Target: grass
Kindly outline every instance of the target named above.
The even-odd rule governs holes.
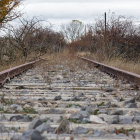
[[[0,71],[3,71],[10,68],[20,65],[27,62],[24,61],[24,59],[18,59],[12,62],[4,62],[2,65],[0,62],[1,67],[0,65]]]
[[[34,59],[39,59],[38,55],[39,56],[40,55],[33,52],[28,56],[26,60],[25,59],[22,55],[21,52],[18,52],[16,56],[17,59],[18,57],[18,59],[11,61],[10,62],[10,57],[7,61],[7,59],[3,59],[2,63],[1,61],[0,64],[0,72],[11,68],[15,67],[19,65],[23,65],[22,64],[30,62],[36,60]]]
[[[102,63],[111,66],[121,69],[138,74],[140,74],[140,61],[135,62],[133,61],[128,61],[130,60],[126,61],[125,59],[119,58],[115,58],[117,57],[109,59],[107,58],[103,58],[103,56],[101,56],[101,57],[96,54],[95,54],[88,52],[79,52],[76,54],[82,57],[90,58],[91,59]],[[46,58],[46,56],[48,60],[52,60],[47,62],[52,65],[53,64],[55,64],[61,62],[64,60],[69,60],[74,61],[75,58],[75,62],[77,58],[73,56],[74,55],[67,50],[66,51],[59,53],[47,54],[41,57],[42,58]],[[32,60],[27,59],[27,61],[25,62],[25,60],[24,59],[20,59],[18,60],[17,60],[13,62],[8,63],[8,62],[1,64],[0,65],[1,65],[0,70],[1,71],[14,67],[18,65],[19,65],[23,64]],[[70,63],[69,66],[71,65],[71,69],[73,70],[73,67]],[[79,63],[78,65],[80,65]],[[65,76],[65,73],[64,74]]]
[[[5,105],[10,105],[14,103],[12,99],[5,99]]]
[[[61,120],[63,120],[65,118],[62,116],[60,116]]]
[[[36,112],[33,108],[23,108],[23,113],[33,114],[37,114],[37,110]]]
[[[34,117],[32,117],[29,115],[27,115],[30,120],[33,120]]]
[[[37,116],[32,116],[25,114],[23,115],[27,116],[30,120],[32,120]]]
[[[55,72],[59,71],[64,68],[59,67],[55,68],[52,67],[58,64],[60,65],[62,64],[66,67],[71,71],[73,71],[77,69],[75,66],[81,67],[83,63],[84,64],[86,64],[82,62],[84,61],[78,62],[77,61],[78,58],[75,56],[73,55],[75,54],[70,53],[69,50],[65,50],[65,51],[57,53],[47,54],[42,57],[43,58],[47,58],[47,70],[51,71],[52,70]],[[63,72],[62,75],[65,76],[67,75],[67,71],[65,72]]]
[[[74,119],[68,119],[69,121],[74,123],[81,124],[82,122],[80,120]]]
[[[46,120],[42,121],[45,123],[48,121]]]
[[[69,104],[65,107],[67,108],[70,108],[73,104]]]
[[[69,104],[65,107],[68,108],[69,108],[73,106],[74,105],[76,106],[74,107],[80,107],[82,106],[78,104]]]
[[[56,68],[54,66],[58,64],[60,65],[62,62],[65,66],[65,68],[69,68],[66,70],[71,71],[77,71],[77,68],[73,66],[77,66],[81,68],[81,69],[85,69],[82,66],[86,65],[84,64],[86,63],[82,61],[78,61],[78,64],[77,62],[77,58],[75,57],[67,51],[65,51],[62,53],[52,54],[44,56],[42,57],[47,57],[48,61],[45,66],[45,63],[43,66],[44,70],[43,68],[42,74],[46,75],[46,73],[49,69],[51,72],[51,70],[55,72],[60,71],[61,71],[61,68],[60,67]],[[36,112],[33,108],[23,108],[23,113],[28,114],[37,114],[37,110]],[[132,129],[124,130],[125,129],[116,130],[117,132],[122,133],[126,133],[128,131],[133,131],[135,130],[133,127]],[[69,121],[77,124],[81,124],[82,123],[81,120],[73,119],[69,119]],[[66,107],[68,108],[72,106],[73,105],[81,107],[80,105],[76,104],[68,104]],[[91,114],[97,115],[98,114],[98,110],[96,110],[92,112],[88,112]],[[102,102],[97,105],[99,108],[99,106],[103,106],[104,104],[104,102]],[[46,82],[51,83],[51,79],[47,79],[47,76],[46,78]],[[67,71],[64,73],[61,74],[66,77]],[[102,61],[102,63],[109,63],[109,60],[105,62],[104,61],[106,60]],[[17,87],[20,89],[24,89],[24,87]],[[28,116],[32,121],[33,117]],[[68,61],[68,63],[64,63],[67,59]],[[112,60],[112,65],[114,65],[112,59],[110,62],[110,64]],[[61,120],[63,119],[63,116],[60,116]],[[4,111],[1,107],[0,110],[0,111]],[[10,104],[10,101],[8,101],[6,102]],[[47,118],[46,120],[43,121],[46,122],[47,122]],[[91,123],[87,121],[86,123]],[[85,68],[86,71],[86,66]],[[54,75],[55,77],[55,74]],[[73,90],[74,92],[74,89]]]
[[[98,115],[98,110],[94,110],[93,112],[91,111],[89,111],[89,114],[94,115]]]
[[[36,112],[33,108],[23,108],[23,112],[21,113],[32,114],[37,114],[37,110]],[[4,113],[10,113],[10,112],[6,110],[5,112],[3,108],[0,108],[0,112],[1,111]],[[19,113],[16,109],[15,113]],[[28,117],[31,119],[32,119],[29,115]]]
[[[95,110],[94,113],[94,115],[97,115],[98,114],[98,110]]]
[[[124,129],[123,127],[119,129],[114,128],[116,129],[115,130],[116,134],[122,133],[127,135],[128,137],[129,135],[129,133],[127,132],[134,131],[135,133],[136,129],[137,128],[128,129]]]
[[[3,108],[0,108],[0,111],[4,111]]]
[[[100,106],[104,106],[104,102],[101,103],[96,105],[99,107]]]
[[[20,86],[16,87],[16,89],[25,89],[25,87],[23,86]]]
[[[4,113],[8,113],[10,112],[6,110],[5,112],[3,108],[0,108],[0,111]]]
[[[135,61],[126,60],[122,58],[118,58],[120,57],[116,58],[116,57],[110,59],[108,58],[104,58],[101,56],[97,56],[99,55],[88,52],[78,52],[77,55],[79,55],[79,56],[88,58],[98,62],[100,62],[107,65],[117,68],[127,71],[138,74],[140,74],[140,61],[134,62]]]

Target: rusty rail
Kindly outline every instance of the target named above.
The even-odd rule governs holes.
[[[83,57],[80,57],[81,59],[90,63],[90,65],[93,65],[102,71],[110,74],[122,79],[126,80],[139,86],[140,88],[140,75],[126,71],[113,67],[100,63]]]
[[[89,64],[90,62],[90,65],[97,67],[102,71],[118,77],[122,79],[124,79],[138,85],[139,87],[140,85],[140,75],[126,71],[113,67],[97,62],[83,57],[78,57],[81,59],[88,62]],[[46,60],[45,59],[41,59],[39,60],[38,60],[28,63],[23,64],[9,69],[4,71],[0,72],[0,84],[3,84],[6,80],[15,76],[19,74],[28,69],[32,68],[35,64],[36,63],[42,60]]]
[[[12,78],[17,75],[23,72],[28,69],[32,68],[36,63],[42,60],[41,58],[40,60],[38,60],[31,62],[27,63],[14,67],[7,70],[5,70],[1,72],[0,73],[0,85],[1,85],[8,79]]]

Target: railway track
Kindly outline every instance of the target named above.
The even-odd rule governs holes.
[[[0,80],[3,85],[0,90],[0,99],[1,103],[0,108],[0,139],[4,140],[8,139],[13,140],[29,140],[27,139],[36,140],[86,140],[101,139],[106,140],[119,139],[117,140],[140,139],[140,113],[139,90],[126,81],[112,78],[108,74],[104,73],[91,65],[92,62],[90,60],[90,67],[88,67],[89,63],[89,59],[81,58],[87,61],[84,61],[80,59],[64,60],[59,63],[53,64],[40,61],[39,65],[33,68],[32,68],[35,62],[28,64],[28,67],[22,65],[17,68],[21,70],[16,73],[16,68],[9,70],[0,73]],[[8,79],[14,77],[7,83],[3,83]],[[136,78],[134,81],[130,80],[132,82],[139,84]],[[123,79],[129,80],[126,76]],[[95,63],[99,68],[99,64]],[[7,75],[2,79],[3,75]],[[110,73],[114,75],[116,73]]]

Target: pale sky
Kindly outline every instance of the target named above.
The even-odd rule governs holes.
[[[55,29],[60,27],[61,24],[64,23],[70,22],[72,20],[79,20],[86,24],[89,23],[93,23],[95,18],[100,17],[105,13],[103,12],[109,12],[109,9],[111,12],[115,12],[116,15],[124,15],[127,17],[133,16],[140,21],[140,0],[24,0],[23,5],[24,3],[23,7],[21,4],[20,8],[24,8],[22,12],[23,12],[27,13],[24,15],[30,17],[37,16],[44,21],[48,21],[51,22],[54,26]]]

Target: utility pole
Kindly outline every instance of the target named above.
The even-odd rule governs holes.
[[[104,38],[106,38],[106,11],[105,14],[105,31]]]
[[[85,38],[86,36],[86,24],[85,26]]]
[[[104,37],[104,41],[106,47],[106,11],[105,14],[105,28]]]

